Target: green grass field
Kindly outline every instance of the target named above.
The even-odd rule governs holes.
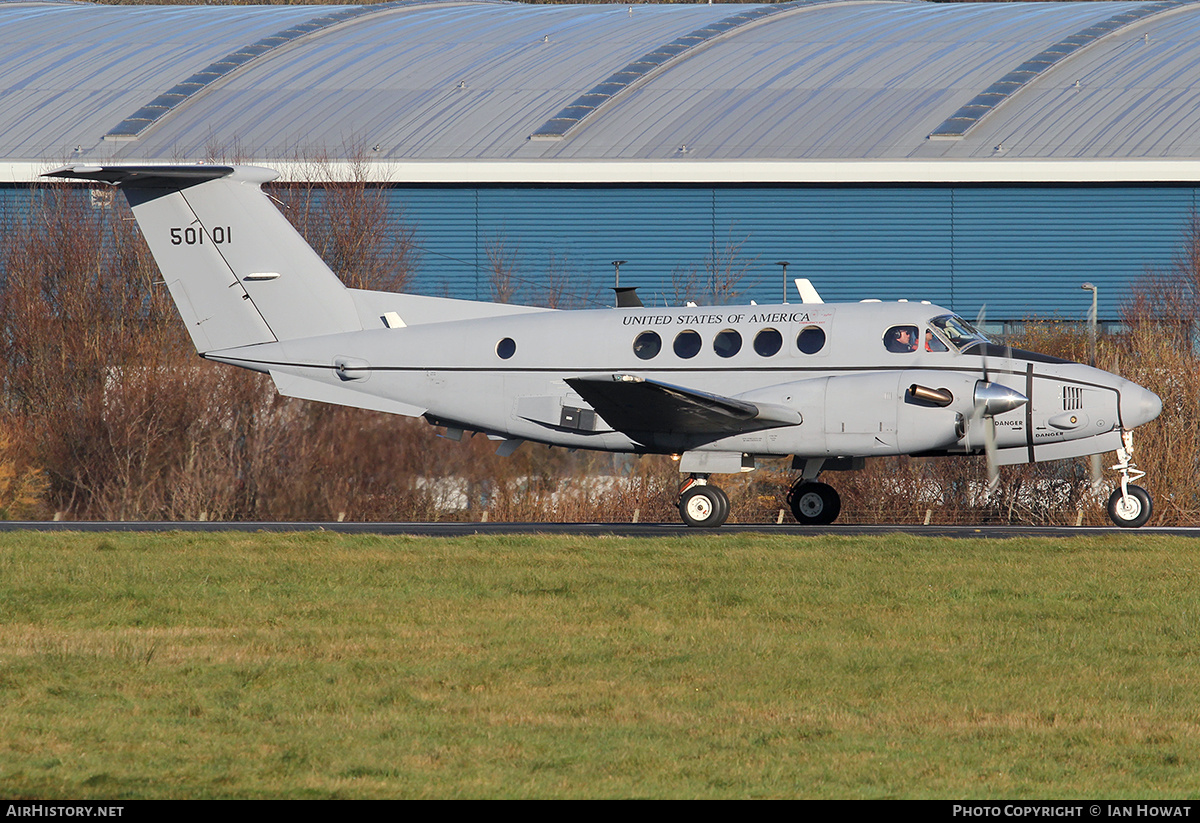
[[[453,539],[175,533],[164,535],[17,534],[0,536],[0,796],[7,798],[202,798],[695,797],[1194,798],[1200,795],[1200,545],[1190,540],[1140,536],[1002,541],[701,535],[676,539],[485,537]]]

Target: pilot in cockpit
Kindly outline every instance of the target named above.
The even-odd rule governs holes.
[[[888,351],[896,353],[907,353],[915,351],[917,347],[917,331],[915,327],[907,326],[897,326],[889,329],[885,339],[885,344]]]

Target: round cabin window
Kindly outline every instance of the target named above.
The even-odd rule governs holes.
[[[826,335],[823,329],[811,326],[801,330],[797,338],[797,346],[800,351],[806,354],[814,354],[822,350],[826,342]]]
[[[783,339],[779,331],[772,328],[762,329],[755,337],[754,342],[754,349],[759,356],[768,357],[772,356],[779,352],[782,347]]]
[[[698,333],[692,330],[686,330],[679,333],[674,340],[673,348],[676,355],[683,359],[689,359],[697,355],[701,349],[702,345],[702,338]]]
[[[660,337],[655,331],[645,331],[638,335],[633,344],[633,350],[637,357],[644,360],[648,360],[657,356],[661,350],[662,346],[662,342]]]
[[[728,358],[735,355],[739,352],[742,345],[742,339],[740,333],[732,329],[727,329],[718,333],[714,340],[714,350],[721,358]]]

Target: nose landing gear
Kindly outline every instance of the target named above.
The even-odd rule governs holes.
[[[1153,507],[1151,497],[1145,489],[1130,482],[1145,476],[1146,472],[1138,470],[1132,460],[1133,451],[1132,432],[1122,430],[1122,447],[1117,449],[1118,464],[1111,468],[1121,473],[1120,487],[1113,491],[1108,502],[1108,514],[1114,524],[1121,527],[1135,528],[1144,525],[1152,514]]]

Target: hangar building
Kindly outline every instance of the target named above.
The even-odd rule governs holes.
[[[584,306],[606,302],[618,259],[622,285],[638,285],[647,304],[675,301],[680,280],[714,265],[733,270],[745,298],[781,300],[784,274],[810,277],[827,300],[926,298],[972,317],[986,301],[989,320],[1017,320],[1035,314],[1082,318],[1091,300],[1081,282],[1099,286],[1101,319],[1118,319],[1120,298],[1148,266],[1168,266],[1194,209],[1200,177],[1200,5],[1190,0],[1136,2],[934,3],[917,0],[802,0],[764,5],[529,5],[491,0],[403,0],[358,6],[120,6],[10,0],[0,3],[0,197],[17,209],[39,173],[64,162],[235,161],[270,165],[299,177],[320,157],[334,179],[364,167],[413,229],[422,252],[415,291],[486,299],[489,295],[488,251],[507,250],[525,283],[565,271]]]

